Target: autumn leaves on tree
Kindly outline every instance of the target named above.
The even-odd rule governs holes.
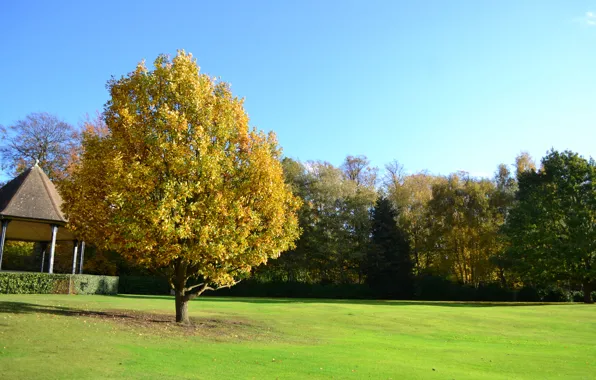
[[[242,100],[233,96],[228,85],[199,72],[199,68],[190,54],[181,51],[172,59],[162,55],[156,59],[153,70],[148,70],[142,62],[132,73],[120,79],[112,79],[108,84],[111,97],[105,107],[105,130],[87,129],[83,134],[83,151],[69,182],[61,187],[71,228],[84,239],[105,248],[116,250],[134,262],[164,272],[176,294],[176,321],[188,323],[187,302],[206,290],[231,286],[252,269],[292,247],[299,233],[296,211],[300,204],[284,181],[279,149],[274,135],[251,130]]]

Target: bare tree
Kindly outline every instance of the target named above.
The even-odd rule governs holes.
[[[52,180],[59,180],[64,178],[69,160],[79,143],[79,135],[77,129],[54,115],[45,113],[32,113],[8,127],[0,126],[0,156],[2,160],[0,169],[9,175],[13,176],[25,170],[37,161]]]
[[[403,183],[406,173],[403,165],[396,160],[393,161],[385,165],[385,174],[383,178],[383,184],[387,191],[398,187]]]
[[[341,166],[341,168],[345,176],[349,179],[356,182],[356,184],[374,188],[377,181],[377,177],[378,169],[375,167],[370,167],[370,161],[365,155],[354,156],[348,155]]]

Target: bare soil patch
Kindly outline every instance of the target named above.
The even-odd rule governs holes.
[[[265,326],[257,326],[254,322],[237,318],[190,317],[191,324],[182,324],[175,322],[174,314],[163,314],[120,309],[116,310],[92,311],[78,311],[73,313],[80,317],[87,317],[107,321],[121,327],[134,330],[140,334],[167,336],[175,335],[180,336],[198,336],[210,338],[217,340],[252,340],[271,339],[275,335],[271,329]]]

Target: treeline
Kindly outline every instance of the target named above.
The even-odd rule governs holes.
[[[493,178],[476,178],[463,171],[443,176],[423,172],[408,175],[396,161],[387,165],[381,178],[365,156],[348,156],[340,167],[318,161],[301,162],[287,158],[283,162],[287,182],[303,202],[300,212],[301,237],[294,249],[254,271],[252,282],[279,284],[290,283],[329,285],[364,284],[371,288],[376,296],[388,298],[426,298],[479,299],[516,299],[521,290],[523,300],[578,300],[578,292],[583,292],[583,301],[590,302],[595,277],[596,197],[592,181],[596,165],[574,153],[551,151],[538,167],[526,152],[516,158],[513,172],[504,163],[498,166]]]
[[[527,153],[520,153],[511,169],[503,163],[497,167],[493,178],[476,178],[463,171],[444,176],[423,172],[408,174],[397,161],[386,165],[382,174],[363,156],[348,156],[339,167],[320,161],[299,161],[284,157],[282,164],[286,182],[302,202],[299,212],[301,235],[294,248],[252,271],[251,277],[229,291],[255,295],[278,294],[281,289],[288,290],[282,294],[311,295],[306,289],[320,289],[319,293],[326,295],[393,298],[562,300],[577,299],[580,292],[584,302],[591,302],[596,278],[596,193],[593,180],[596,175],[596,163],[571,152],[550,151],[538,166]],[[80,149],[80,129],[102,130],[105,126],[101,117],[87,120],[82,128],[74,128],[52,115],[40,113],[29,115],[8,128],[0,128],[2,169],[13,176],[24,170],[37,159],[40,165],[58,185],[69,178],[70,165],[77,160]],[[145,270],[131,265],[115,252],[98,251],[89,246],[85,264],[85,273],[132,275],[148,275]],[[33,244],[9,242],[4,268],[36,270],[38,260],[29,256]],[[57,269],[70,267],[68,250],[58,249]]]

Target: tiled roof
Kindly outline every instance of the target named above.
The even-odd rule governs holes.
[[[61,210],[62,200],[55,187],[40,167],[36,164],[15,178],[0,189],[0,216],[7,219],[14,218],[20,218],[32,220],[49,221],[61,223],[66,223],[67,220]]]

